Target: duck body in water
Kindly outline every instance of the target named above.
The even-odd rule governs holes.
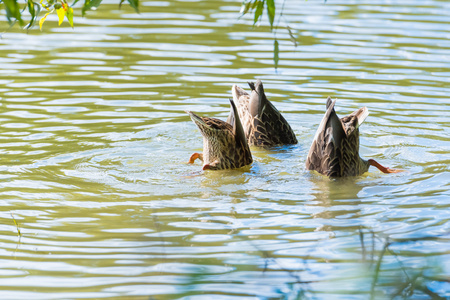
[[[334,110],[335,102],[328,96],[326,107],[326,112],[321,122],[313,140],[306,162],[306,168],[309,170],[314,170],[329,177],[337,177],[358,176],[368,171],[371,165],[376,167],[381,171],[385,173],[396,173],[401,171],[384,167],[373,159],[365,160],[359,156],[359,128],[369,114],[368,108],[364,107],[359,109],[347,116],[339,118]]]
[[[237,107],[240,119],[241,119],[246,138],[250,146],[269,147],[280,145],[298,144],[297,139],[290,125],[276,108],[267,98],[265,94],[262,82],[258,79],[256,84],[251,82],[248,83],[252,91],[250,94],[235,84],[232,88],[232,95]],[[227,120],[228,123],[233,124],[233,118],[231,113]]]
[[[193,121],[200,130],[203,137],[203,153],[195,153],[191,155],[189,163],[193,163],[197,158],[203,160],[203,170],[209,169],[214,170],[233,169],[242,167],[252,163],[252,157],[236,107],[233,101],[230,98],[231,108],[231,113],[233,116],[233,123],[231,124],[215,118],[201,117],[192,112],[187,111]]]

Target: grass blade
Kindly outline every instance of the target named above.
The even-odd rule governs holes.
[[[278,68],[279,56],[279,44],[277,40],[275,38],[274,43],[274,57],[273,57],[275,68],[276,69]]]

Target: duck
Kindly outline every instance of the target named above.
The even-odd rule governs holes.
[[[328,97],[326,104],[326,112],[318,128],[309,151],[306,162],[306,169],[316,171],[331,178],[338,177],[358,176],[368,171],[370,166],[374,166],[384,173],[394,173],[401,172],[401,170],[391,169],[383,166],[373,159],[365,160],[359,156],[359,128],[369,114],[367,107],[363,107],[342,118],[338,117],[334,109],[336,101]]]
[[[259,78],[256,83],[248,82],[251,92],[250,94],[240,87],[236,85],[232,85],[232,91],[233,99],[237,105],[239,117],[241,118],[246,138],[250,146],[271,147],[275,146],[297,144],[298,142],[294,132],[289,124],[286,120],[273,104],[269,101],[265,94],[263,84]],[[231,125],[233,121],[233,116],[231,113],[227,120]]]
[[[250,165],[253,161],[250,149],[246,139],[244,131],[234,101],[230,98],[231,110],[231,114],[233,117],[233,124],[214,118],[202,117],[190,111],[186,111],[190,116],[192,120],[198,127],[203,137],[203,153],[195,153],[191,155],[188,163],[193,164],[197,158],[203,161],[203,170],[215,170],[234,169]]]

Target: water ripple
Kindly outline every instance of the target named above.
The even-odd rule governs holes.
[[[381,299],[395,287],[389,278],[403,278],[404,272],[426,268],[433,278],[448,278],[448,259],[449,139],[449,8],[447,1],[430,0],[405,2],[400,6],[388,2],[348,1],[321,3],[287,1],[275,36],[264,19],[255,27],[251,15],[239,18],[240,1],[154,1],[141,3],[140,15],[127,8],[117,11],[117,4],[103,3],[100,10],[88,12],[88,18],[75,17],[75,29],[48,20],[42,32],[7,31],[0,41],[1,63],[0,202],[4,208],[0,229],[1,299],[115,298],[149,296],[183,299],[313,298],[320,299],[366,299],[370,294],[371,273],[361,261],[369,261],[372,246],[377,259],[387,236],[392,243],[384,258],[376,290]],[[248,90],[246,82],[262,78],[267,95],[291,124],[300,144],[268,150],[252,148],[254,163],[247,169],[215,172],[202,172],[200,161],[188,166],[189,155],[202,150],[202,137],[184,110],[191,110],[202,115],[227,119],[232,84],[237,84]],[[323,115],[327,95],[337,99],[336,110],[340,117],[366,105],[371,113],[360,129],[361,155],[406,172],[386,175],[373,168],[361,177],[334,181],[305,170],[304,164],[312,138]],[[427,285],[436,293],[447,297],[443,280]],[[278,71],[273,68],[274,36],[280,44]],[[285,27],[288,23],[299,44],[295,48]],[[433,260],[439,261],[440,269],[433,269]]]

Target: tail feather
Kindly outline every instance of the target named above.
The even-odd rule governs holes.
[[[358,121],[357,123],[357,127],[355,128],[359,128],[359,127],[365,120],[369,114],[369,109],[368,111],[367,107],[363,107],[353,113],[351,114],[355,114],[356,117]]]
[[[251,90],[251,91],[255,90],[255,83],[253,82],[247,82]]]
[[[233,127],[233,132],[235,135],[236,141],[240,141],[244,144],[248,144],[246,139],[244,130],[240,120],[238,112],[234,102],[233,99],[229,99],[231,106],[231,119],[235,121],[231,124]]]

